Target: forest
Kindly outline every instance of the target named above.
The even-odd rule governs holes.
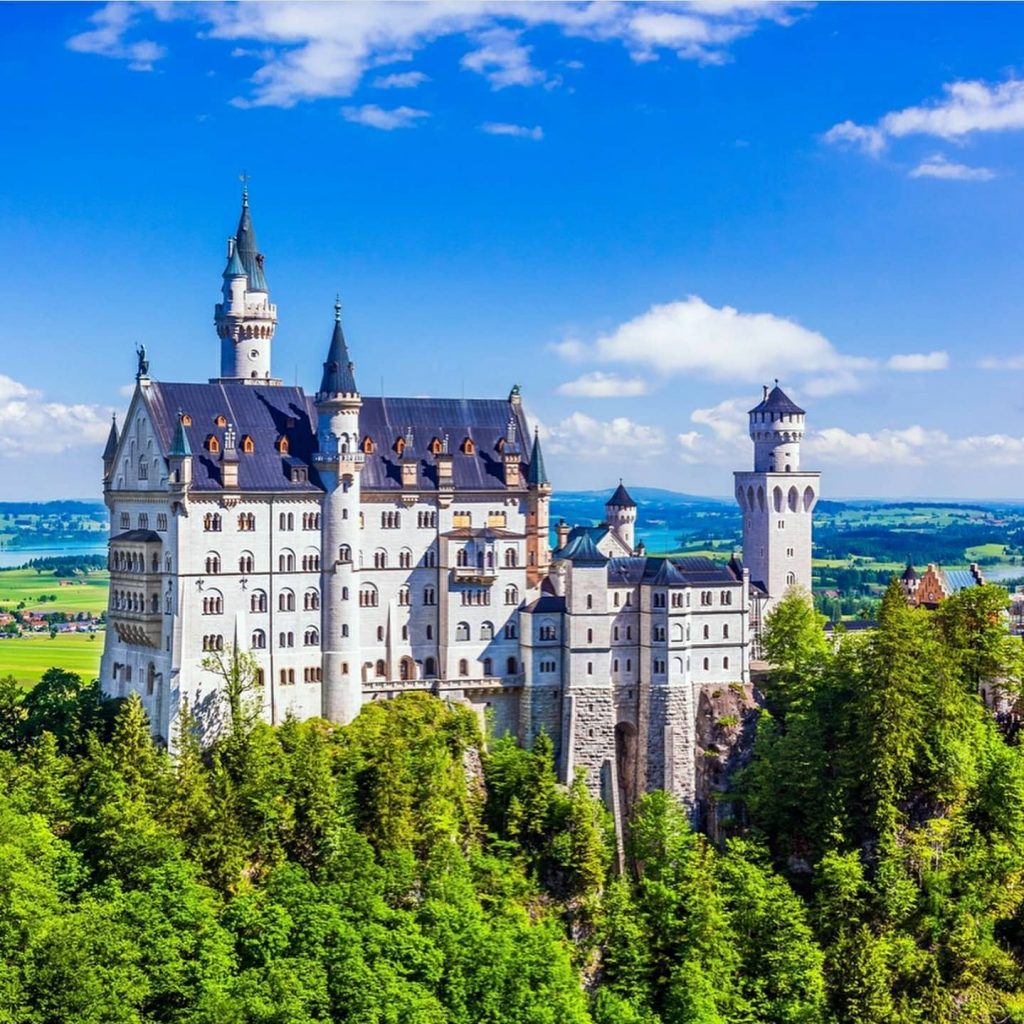
[[[367,706],[348,727],[315,720],[266,726],[243,686],[227,686],[222,735],[204,750],[186,709],[173,759],[153,743],[140,699],[104,702],[96,685],[54,668],[30,691],[0,679],[0,1021],[33,1024],[212,1022],[408,1024],[915,1024],[1024,1021],[1024,757],[1006,715],[997,720],[978,696],[1021,676],[1021,645],[1002,626],[1005,592],[990,586],[963,591],[932,612],[908,608],[894,585],[883,600],[878,630],[825,640],[819,616],[799,594],[780,602],[764,638],[771,661],[751,755],[729,794],[731,828],[714,843],[690,829],[686,809],[662,792],[646,793],[631,810],[621,872],[609,817],[578,776],[568,788],[557,784],[547,736],[525,750],[508,738],[484,737],[472,712],[421,693]]]

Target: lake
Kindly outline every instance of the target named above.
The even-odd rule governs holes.
[[[107,547],[105,542],[100,544],[71,544],[33,548],[29,547],[0,550],[0,569],[18,567],[35,558],[62,557],[73,555],[98,555],[105,556],[107,552]]]

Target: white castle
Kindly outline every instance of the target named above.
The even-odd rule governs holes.
[[[239,227],[231,240],[215,322],[221,345],[221,376],[206,383],[169,383],[151,379],[144,352],[123,431],[113,426],[103,455],[105,500],[110,512],[110,602],[100,681],[107,695],[141,694],[156,735],[172,743],[183,703],[201,709],[215,705],[220,678],[202,665],[212,652],[246,648],[257,658],[266,720],[316,716],[347,723],[365,702],[425,690],[488,714],[495,734],[510,732],[528,744],[543,728],[554,741],[560,778],[568,782],[579,765],[617,812],[639,792],[662,787],[692,802],[695,782],[695,713],[702,688],[747,683],[764,610],[791,585],[811,586],[811,512],[818,497],[818,475],[798,469],[804,413],[776,386],[749,415],[755,470],[736,474],[736,495],[743,512],[743,560],[648,557],[634,539],[637,507],[621,483],[606,505],[606,521],[599,527],[557,525],[554,551],[548,512],[552,493],[538,436],[529,429],[517,386],[505,399],[374,398],[360,394],[336,303],[332,337],[315,397],[272,377],[271,351],[277,324],[245,192]]]

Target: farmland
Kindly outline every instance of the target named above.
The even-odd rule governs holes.
[[[57,667],[79,674],[85,681],[97,677],[103,646],[103,631],[91,634],[81,633],[58,633],[51,638],[48,633],[38,633],[0,640],[0,677],[12,675],[24,686],[30,686],[37,682],[48,668]]]
[[[13,611],[19,607],[40,613],[60,612],[76,614],[82,611],[96,616],[106,610],[109,575],[106,570],[99,570],[65,579],[57,578],[52,571],[38,572],[34,569],[12,569],[0,571],[0,610]]]

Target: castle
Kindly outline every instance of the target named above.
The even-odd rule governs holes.
[[[762,615],[791,584],[811,588],[811,512],[818,497],[818,476],[798,467],[805,414],[776,385],[749,414],[755,468],[736,474],[735,493],[743,513],[743,557],[723,566],[705,558],[648,557],[635,537],[637,507],[622,484],[609,499],[601,527],[556,526],[553,550],[549,483],[539,436],[529,428],[517,386],[503,399],[370,398],[359,391],[337,303],[319,389],[311,396],[272,377],[271,355],[277,322],[245,192],[239,225],[229,246],[215,322],[220,344],[220,376],[205,383],[168,383],[152,378],[143,351],[124,429],[113,426],[103,456],[103,487],[110,518],[110,599],[100,681],[108,696],[139,692],[156,734],[173,743],[180,707],[216,704],[219,678],[202,665],[214,653],[243,647],[255,657],[266,719],[323,717],[349,722],[365,703],[417,689],[468,704],[490,718],[495,734],[510,732],[527,744],[543,729],[554,741],[560,777],[569,782],[578,766],[616,810],[647,789],[662,788],[693,801],[696,705],[702,689],[747,683]]]

